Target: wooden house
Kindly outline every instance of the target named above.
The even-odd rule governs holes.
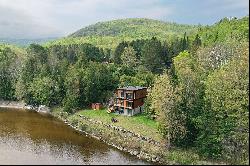
[[[143,112],[144,108],[144,102],[147,95],[147,89],[146,87],[134,86],[127,86],[129,87],[118,88],[116,91],[115,96],[114,109],[117,113],[129,116],[132,116],[139,113]]]

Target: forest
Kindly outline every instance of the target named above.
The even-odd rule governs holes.
[[[42,45],[32,44],[25,48],[4,44],[0,44],[0,99],[21,101],[33,105],[62,106],[64,111],[72,114],[82,108],[87,108],[92,102],[100,102],[105,105],[113,95],[115,88],[123,86],[143,86],[148,87],[150,91],[147,98],[145,112],[148,118],[153,119],[158,122],[158,130],[162,135],[167,148],[177,147],[194,148],[203,156],[208,158],[225,160],[237,164],[247,164],[249,159],[249,71],[249,16],[241,18],[224,18],[210,26],[197,26],[181,25],[173,23],[164,23],[155,20],[139,19],[132,19],[118,20],[95,24],[80,30],[67,37],[46,43]]]

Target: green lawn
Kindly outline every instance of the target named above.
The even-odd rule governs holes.
[[[141,114],[130,117],[121,115],[116,115],[112,113],[110,113],[110,114],[106,112],[108,110],[104,109],[102,110],[83,110],[76,113],[76,114],[80,114],[90,118],[104,122],[108,124],[113,124],[117,126],[122,127],[128,130],[135,132],[144,136],[152,138],[156,140],[156,141],[160,141],[161,139],[161,135],[158,133],[157,128],[157,124],[154,120],[148,119],[145,115]],[[119,121],[115,123],[113,123],[111,122],[111,118],[113,117],[115,118]]]

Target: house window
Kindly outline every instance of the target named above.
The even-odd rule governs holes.
[[[124,106],[124,101],[122,101],[120,102],[122,107]]]
[[[128,102],[127,105],[127,107],[131,107],[132,109],[132,102]]]
[[[121,98],[124,98],[124,92],[122,90],[121,94]]]
[[[122,108],[120,108],[119,113],[119,114],[123,114],[124,113],[124,109]]]
[[[132,93],[127,93],[126,96],[127,99],[132,99]]]
[[[128,109],[128,115],[131,116],[132,116],[132,110],[130,109]]]

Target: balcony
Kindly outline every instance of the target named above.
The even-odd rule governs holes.
[[[124,107],[124,102],[120,102],[122,103],[114,103],[114,106],[119,107]]]
[[[120,104],[114,104],[114,106],[119,107],[122,105]]]
[[[123,97],[119,96],[116,96],[116,99],[125,99],[123,95]]]

